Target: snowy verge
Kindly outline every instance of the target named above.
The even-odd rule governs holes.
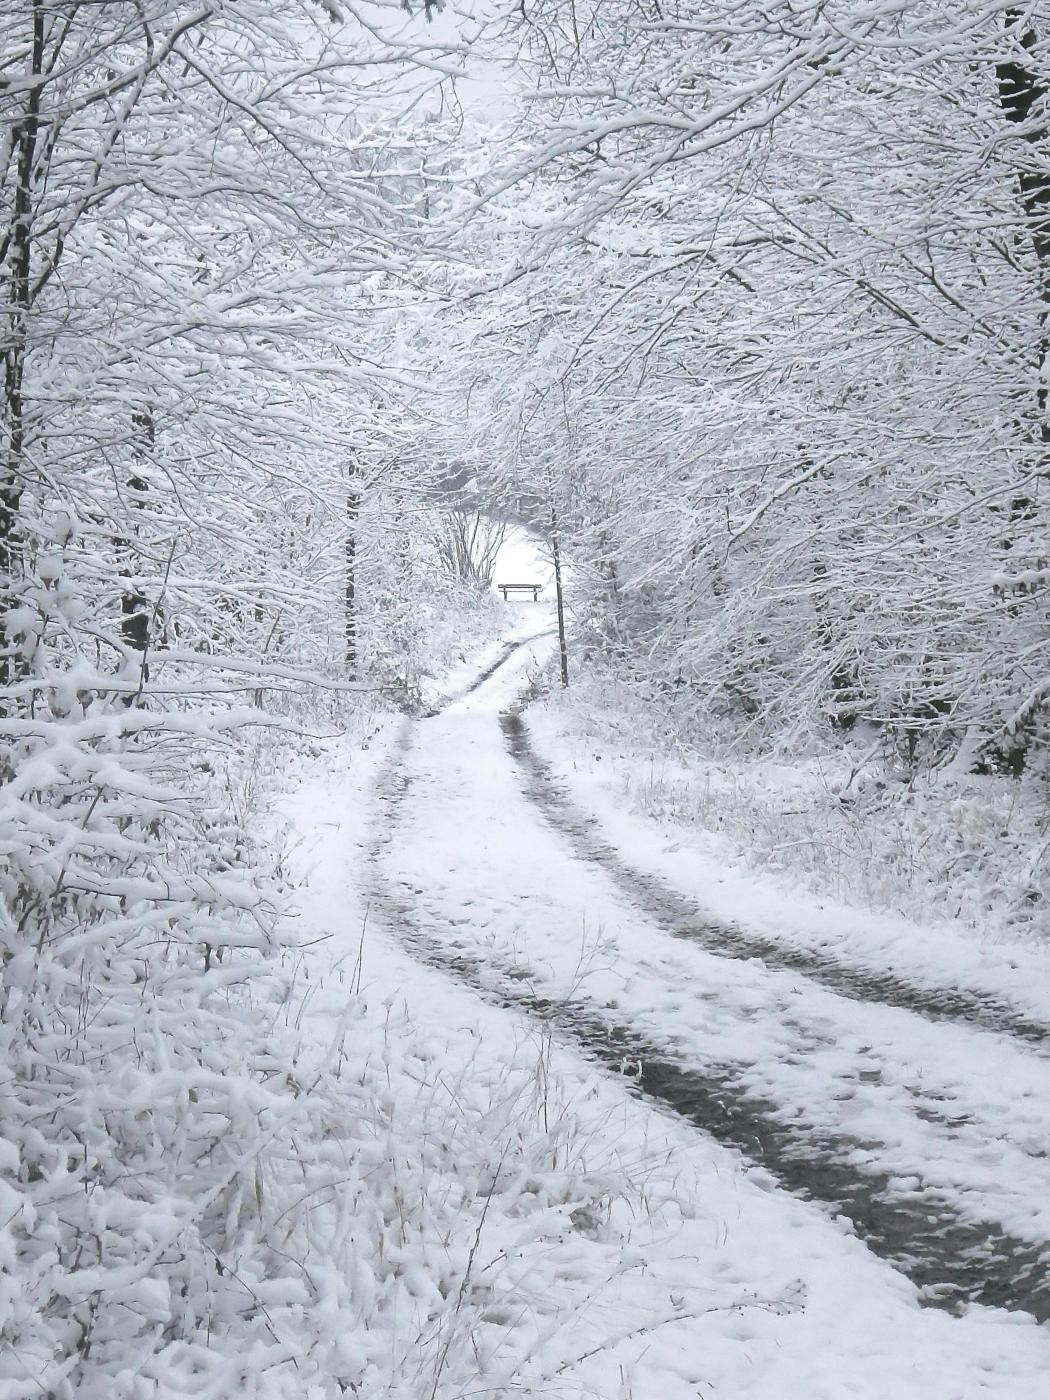
[[[619,701],[615,691],[586,684],[564,693],[554,687],[531,702],[525,717],[535,748],[565,791],[594,822],[596,830],[637,869],[659,877],[694,900],[711,918],[878,973],[892,973],[933,989],[959,987],[1002,1001],[1045,1022],[1050,1015],[1050,946],[1027,932],[1007,932],[1001,923],[977,928],[923,902],[913,918],[869,907],[854,887],[847,898],[828,893],[809,869],[788,864],[770,870],[757,837],[788,790],[788,778],[776,779],[777,765],[766,764],[743,796],[743,778],[731,805],[718,781],[727,770],[696,755],[676,753]],[[838,859],[860,861],[862,870],[875,859],[853,848]]]

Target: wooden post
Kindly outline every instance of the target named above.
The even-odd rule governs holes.
[[[566,689],[569,685],[568,661],[560,551],[559,521],[554,493],[551,467],[548,459],[546,466],[546,476],[551,532],[551,543],[555,581],[559,644],[561,683]]]
[[[33,0],[33,33],[24,117],[13,122],[9,138],[12,148],[8,158],[15,162],[16,180],[13,202],[3,240],[11,271],[4,279],[3,296],[8,326],[0,364],[4,373],[0,409],[0,542],[0,652],[7,653],[10,643],[4,618],[13,598],[14,581],[22,566],[23,539],[20,523],[25,442],[24,375],[33,300],[32,282],[34,173],[41,133],[41,98],[45,60],[45,9],[39,0]],[[16,654],[0,654],[0,690],[5,690],[18,679],[25,666]],[[15,706],[4,698],[0,703],[0,712],[14,712]]]

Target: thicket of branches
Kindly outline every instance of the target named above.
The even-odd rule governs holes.
[[[487,518],[481,511],[456,506],[445,513],[441,521],[437,543],[439,556],[444,568],[451,576],[478,587],[487,587],[491,585],[497,557],[506,537],[507,525]]]
[[[437,555],[399,550],[398,498],[384,487],[415,378],[396,348],[427,139],[399,114],[422,102],[442,46],[420,42],[397,6],[254,0],[205,3],[14,0],[0,5],[0,736],[0,888],[3,1252],[0,1383],[6,1396],[94,1397],[207,1391],[280,1395],[307,1384],[273,1310],[311,1298],[310,1275],[280,1252],[298,1227],[273,1196],[274,1176],[304,1171],[311,1113],[269,1034],[282,933],[280,880],[241,803],[251,726],[286,721],[306,688],[348,693],[344,616],[351,541],[359,542],[367,584],[354,601],[369,664],[361,684],[403,689],[425,641],[397,631],[419,572],[438,574]],[[319,1343],[313,1363],[346,1389],[354,1367]],[[353,477],[356,460],[380,462],[367,482]]]
[[[519,124],[474,221],[474,249],[501,301],[502,336],[487,317],[463,328],[476,353],[470,376],[477,411],[502,424],[504,455],[521,479],[541,480],[552,463],[577,572],[582,620],[599,652],[687,715],[722,716],[728,733],[782,743],[820,726],[878,725],[906,758],[1014,771],[1045,762],[1050,673],[1047,321],[1050,291],[1050,27],[1036,5],[908,0],[875,7],[849,0],[762,5],[538,0],[520,24]]]
[[[440,543],[439,488],[460,476],[565,541],[575,562],[578,612],[593,653],[689,716],[721,716],[731,734],[784,743],[813,727],[878,726],[908,759],[1016,772],[1046,765],[1050,666],[1047,374],[1050,301],[1050,25],[1037,5],[989,0],[776,0],[760,7],[733,0],[537,0],[490,27],[498,132],[439,96],[461,50],[407,24],[398,5],[319,0],[0,0],[0,948],[3,962],[0,1375],[7,1396],[107,1397],[203,1387],[284,1395],[299,1386],[266,1299],[310,1313],[324,1289],[280,1254],[269,1182],[296,1168],[297,1083],[266,1035],[267,971],[282,943],[279,881],[232,795],[249,726],[286,721],[303,689],[382,686],[410,705],[433,642],[416,601],[423,590],[464,607],[454,574],[483,573],[462,531]],[[351,1387],[354,1363],[333,1342],[330,1384]]]

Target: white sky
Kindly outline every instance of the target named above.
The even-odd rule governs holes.
[[[554,576],[549,549],[545,541],[521,527],[511,527],[497,557],[494,579],[494,586],[504,583],[540,583],[544,586],[540,598],[554,599]],[[562,569],[563,583],[566,588],[571,587],[572,569],[563,559]]]

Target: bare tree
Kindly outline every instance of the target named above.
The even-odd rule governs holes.
[[[492,519],[479,510],[466,507],[458,507],[443,515],[438,540],[439,556],[444,567],[454,577],[479,588],[491,586],[497,557],[506,537],[508,527],[505,523]]]

